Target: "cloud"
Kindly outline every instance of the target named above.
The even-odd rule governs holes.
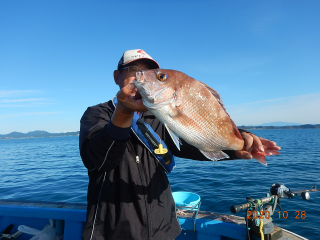
[[[0,90],[0,98],[7,97],[14,97],[26,95],[32,93],[38,93],[41,91],[33,90],[7,90],[9,91]]]
[[[43,98],[34,98],[36,97],[23,98],[24,96],[33,95],[40,93],[41,93],[41,91],[33,90],[10,90],[6,91],[0,90],[0,107],[3,108],[8,108],[16,107],[14,108],[22,107],[20,108],[31,107],[35,107],[41,105],[49,104],[49,99]]]
[[[55,112],[32,112],[20,113],[6,114],[0,115],[0,119],[3,118],[12,118],[24,116],[29,115],[40,115],[57,114],[65,113],[62,111],[57,111]]]
[[[23,102],[30,102],[43,101],[47,99],[41,98],[29,98],[27,99],[14,99],[10,100],[8,99],[0,100],[0,103],[8,103]]]
[[[244,103],[239,105],[230,105],[227,107],[235,107],[240,106],[251,105],[261,103],[273,102],[285,100],[290,99],[296,98],[298,96],[290,96],[292,97],[278,98],[274,99],[270,99],[258,101],[248,103]],[[303,94],[302,96],[304,96]]]
[[[258,125],[263,123],[280,121],[287,122],[293,122],[305,124],[320,124],[320,111],[318,110],[320,105],[320,93],[314,93],[312,94],[301,95],[284,98],[273,99],[262,101],[247,103],[239,105],[234,105],[226,106],[226,108],[231,117],[237,125]]]
[[[24,108],[37,107],[47,105],[50,103],[42,103],[36,102],[38,103],[24,104],[0,104],[0,108]]]

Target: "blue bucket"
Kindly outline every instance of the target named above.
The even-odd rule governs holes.
[[[198,205],[199,205],[201,199],[200,196],[194,193],[188,192],[174,192],[172,193],[176,206],[179,207],[194,207]]]

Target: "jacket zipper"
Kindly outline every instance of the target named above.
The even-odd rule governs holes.
[[[146,211],[147,223],[147,228],[148,240],[150,239],[150,231],[151,233],[150,226],[150,219],[149,215],[150,215],[147,201],[147,197],[148,196],[144,195],[144,199]],[[141,172],[140,165],[140,160],[138,155],[137,155],[135,150],[133,146],[132,147],[132,143],[130,143],[132,149],[136,157],[135,157],[137,165],[139,175],[140,179],[142,185],[146,186],[146,184],[144,184]]]
[[[148,235],[148,239],[150,239],[150,225],[149,210],[147,201],[147,197],[148,196],[144,195],[145,206],[147,214],[147,227]],[[139,166],[140,161],[139,156],[136,155],[136,161],[137,165],[140,178],[141,182],[145,187],[146,185],[145,183],[144,185],[143,179],[141,174],[140,165]]]

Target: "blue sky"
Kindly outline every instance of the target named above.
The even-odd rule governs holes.
[[[315,124],[320,122],[320,1],[280,1],[181,1],[81,1],[0,0],[0,134],[6,134],[14,131],[25,132],[39,130],[54,132],[79,131],[79,120],[87,107],[107,101],[115,95],[118,89],[113,80],[113,72],[123,52],[129,49],[141,48],[159,62],[162,68],[179,70],[209,85],[220,93],[227,110],[237,125],[249,125],[278,121]]]

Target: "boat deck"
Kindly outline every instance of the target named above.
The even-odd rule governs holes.
[[[63,240],[81,240],[82,231],[86,218],[86,204],[73,204],[61,202],[29,202],[0,200],[0,232],[11,224],[15,225],[11,233],[16,232],[19,225],[25,225],[40,230],[49,223],[49,219],[54,219],[56,223],[56,227],[57,235],[63,234]],[[239,216],[223,214],[206,211],[199,211],[195,222],[194,219],[196,215],[196,211],[186,210],[178,210],[177,213],[179,222],[183,232],[175,239],[180,240],[195,240],[218,239],[222,240],[227,239],[245,239],[246,231],[244,218]],[[307,239],[281,228],[275,227],[275,230],[282,231],[282,237],[277,239],[284,240],[296,240]],[[31,238],[31,235],[23,234],[16,239],[19,240],[26,240]]]

